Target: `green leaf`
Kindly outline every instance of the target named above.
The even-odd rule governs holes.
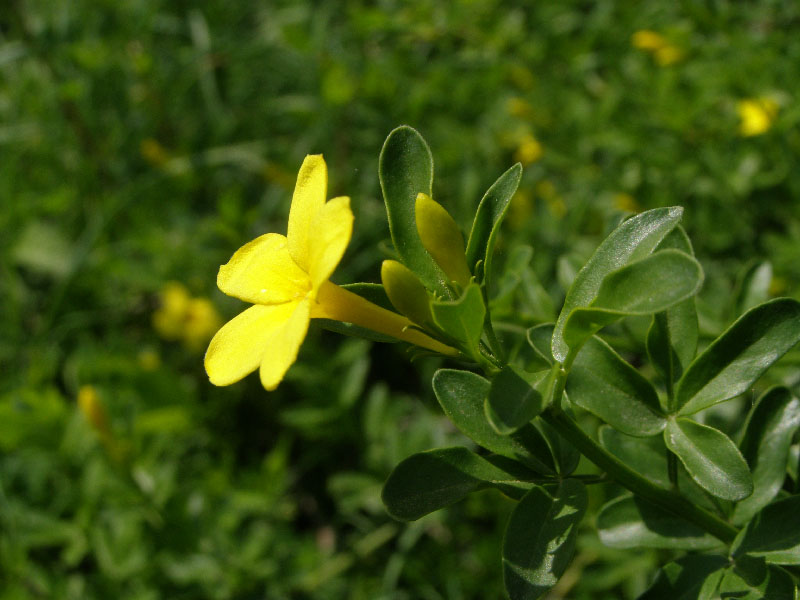
[[[761,510],[738,535],[732,547],[732,554],[736,557],[746,555],[762,557],[768,562],[787,565],[800,565],[800,495],[795,495],[773,503]]]
[[[490,390],[485,405],[485,410],[487,418],[496,431],[503,435],[508,435],[528,423],[544,409],[545,400],[540,392],[535,389],[530,381],[532,375],[510,365],[503,368],[499,374],[492,380]],[[541,372],[542,379],[549,371]]]
[[[670,450],[676,454],[696,483],[714,496],[728,500],[740,500],[750,495],[753,490],[753,481],[746,462],[737,448],[725,434],[714,428],[683,418],[669,419],[664,434],[665,443]]]
[[[625,266],[607,275],[601,285],[596,298],[588,308],[576,308],[567,319],[563,333],[565,343],[571,348],[577,348],[590,336],[603,327],[627,315],[644,315],[663,311],[697,293],[702,283],[703,277],[702,269],[695,259],[677,250],[663,250]]]
[[[640,547],[674,549],[699,550],[720,546],[721,542],[697,526],[679,517],[650,504],[641,499],[627,495],[605,503],[597,517],[597,528],[600,539],[607,546],[617,548],[633,548]]]
[[[483,330],[485,311],[482,294],[479,286],[473,283],[469,285],[458,299],[451,301],[437,301],[430,303],[435,324],[446,334],[459,342],[476,358],[479,354],[479,343]]]
[[[491,265],[496,238],[502,221],[508,209],[509,203],[518,187],[522,172],[521,164],[517,163],[500,176],[488,190],[480,202],[475,216],[467,245],[466,256],[468,265],[478,282],[483,284],[489,281],[491,274]]]
[[[415,215],[419,237],[423,245],[450,281],[454,281],[463,286],[469,285],[472,275],[466,261],[464,241],[461,231],[452,217],[445,208],[431,198],[428,194],[421,193],[416,197],[415,208]]]
[[[618,227],[604,240],[578,274],[568,290],[562,310],[558,317],[552,341],[553,354],[558,362],[563,362],[568,354],[569,348],[563,336],[567,319],[575,308],[589,306],[597,295],[604,278],[610,273],[629,263],[645,257],[650,254],[664,237],[676,226],[682,215],[682,207],[669,207],[646,211],[627,220]]]
[[[783,485],[786,475],[786,467],[793,436],[800,426],[800,400],[794,397],[789,390],[783,387],[774,387],[763,394],[750,414],[740,448],[751,469],[754,483],[754,491],[752,495],[737,503],[731,519],[734,524],[744,524],[755,514],[775,497]]]
[[[670,563],[660,569],[651,587],[636,600],[711,600],[729,563],[725,557],[714,555],[689,555]]]
[[[653,321],[647,335],[646,344],[647,353],[652,364],[663,377],[671,382],[678,380],[693,359],[696,351],[698,339],[698,319],[694,298],[689,298],[661,312],[657,313],[653,316]]]
[[[666,447],[661,437],[653,437],[643,438],[626,435],[607,425],[602,425],[597,432],[601,445],[635,471],[645,476],[655,483],[666,487],[670,485],[666,453]]]
[[[778,567],[765,564],[763,560],[745,557],[736,560],[735,565],[726,570],[719,585],[718,591],[722,599],[735,598],[739,600],[777,600],[781,599],[792,600],[796,598],[796,589],[790,575]]]
[[[554,327],[553,323],[548,323],[535,326],[527,330],[527,338],[530,345],[542,359],[548,364],[553,365],[553,359],[551,345],[551,340],[553,335]]]
[[[578,525],[585,514],[587,503],[586,489],[578,480],[566,479],[558,486],[547,488],[534,486],[519,503],[512,513],[507,526],[503,546],[504,581],[511,600],[534,600],[541,597],[552,588],[568,566],[574,551]]]
[[[573,472],[577,467],[581,457],[580,452],[569,442],[560,435],[557,430],[541,419],[537,419],[534,423],[534,427],[540,431],[549,448],[554,460],[557,472],[561,477],[565,477]],[[570,411],[565,407],[566,411],[569,415]]]
[[[555,466],[547,444],[539,431],[530,425],[526,425],[510,436],[499,435],[491,426],[485,416],[484,405],[490,389],[490,382],[476,374],[465,371],[442,369],[434,373],[433,382],[434,392],[444,412],[459,430],[480,446],[497,454],[522,461],[540,474],[556,475]]]
[[[756,262],[748,266],[737,285],[737,290],[735,306],[737,315],[741,314],[750,309],[768,300],[769,298],[769,289],[772,278],[772,267],[770,263],[766,262]]]
[[[679,414],[688,415],[737,396],[746,391],[761,375],[768,368],[800,340],[800,303],[787,297],[770,301],[750,310],[737,320],[692,363],[678,382],[675,394],[676,404],[680,409]]]
[[[449,296],[445,283],[446,279],[444,274],[423,246],[417,230],[415,214],[415,204],[418,193],[432,195],[433,159],[427,143],[415,129],[407,126],[400,126],[391,132],[384,143],[379,159],[379,178],[387,212],[391,237],[396,250],[402,262],[418,276],[428,288],[448,298]]]
[[[426,289],[413,272],[400,262],[392,260],[384,260],[381,267],[381,279],[385,288],[385,292],[389,299],[393,308],[414,322],[423,327],[430,327],[433,321],[428,293]]]
[[[572,403],[594,414],[610,425],[624,433],[636,436],[649,436],[659,434],[666,425],[666,418],[662,415],[657,394],[651,383],[602,340],[593,336],[586,342],[570,370],[566,388]]]
[[[532,486],[521,481],[514,476],[464,447],[453,447],[433,450],[415,454],[401,462],[391,473],[383,488],[382,499],[390,515],[399,520],[415,520],[429,513],[454,503],[474,491],[489,487],[494,487],[520,497]]]

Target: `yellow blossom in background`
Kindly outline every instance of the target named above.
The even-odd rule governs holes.
[[[673,44],[665,37],[661,34],[651,30],[641,30],[634,33],[631,38],[632,45],[637,48],[651,54],[660,66],[667,66],[675,63],[682,59],[684,55],[684,51],[679,47]]]
[[[518,97],[513,97],[508,99],[506,106],[508,113],[513,116],[521,118],[531,118],[533,111],[533,109],[529,102],[522,98]]]
[[[626,193],[623,192],[613,195],[613,203],[615,208],[621,211],[636,213],[641,212],[642,209],[634,197]]]
[[[161,337],[167,340],[174,341],[181,340],[189,349],[199,349],[210,339],[221,323],[221,319],[215,307],[208,299],[191,297],[185,286],[178,282],[169,282],[162,288],[159,298],[159,308],[154,312],[152,320],[154,328]]]
[[[737,111],[740,121],[739,130],[740,135],[747,137],[759,135],[767,131],[772,125],[777,116],[779,107],[776,101],[770,98],[763,97],[740,100],[737,104]]]
[[[522,229],[525,224],[532,215],[534,204],[530,193],[526,190],[519,188],[514,195],[509,205],[509,212],[506,220],[511,228],[516,231]]]
[[[328,280],[344,254],[352,233],[353,217],[347,196],[327,200],[327,167],[321,155],[308,155],[299,172],[290,208],[287,236],[269,232],[241,247],[220,270],[217,279],[218,286],[224,293],[254,304],[222,327],[210,342],[205,358],[205,367],[211,382],[216,385],[230,385],[258,369],[262,385],[268,390],[274,390],[295,360],[312,318],[322,318],[350,322],[441,353],[455,354],[453,349],[412,328],[410,320],[376,305],[332,283]]]
[[[564,200],[557,191],[553,183],[548,180],[543,180],[536,184],[535,191],[537,196],[543,199],[552,215],[559,219],[565,217],[567,210],[567,206]]]
[[[152,138],[145,138],[140,145],[140,152],[143,158],[149,163],[154,166],[163,166],[169,159],[169,155],[162,145],[156,140]]]
[[[543,148],[539,141],[531,134],[527,134],[522,137],[514,154],[514,159],[524,165],[528,165],[540,159],[543,154]]]
[[[211,301],[205,298],[192,298],[189,303],[184,322],[184,328],[182,337],[187,346],[191,348],[201,348],[213,335],[218,330],[222,323],[220,316]]]
[[[83,415],[92,427],[102,436],[110,436],[110,426],[107,414],[100,400],[99,395],[94,386],[88,385],[84,385],[79,390],[77,398],[78,407]]]
[[[160,367],[161,361],[159,354],[153,348],[147,348],[140,351],[137,357],[138,364],[144,371],[152,371]]]

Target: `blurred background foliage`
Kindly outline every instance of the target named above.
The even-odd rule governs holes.
[[[431,145],[438,170],[433,192],[466,229],[483,191],[516,160],[526,169],[501,240],[495,315],[527,326],[552,319],[575,272],[606,233],[628,213],[663,205],[685,205],[685,223],[708,277],[700,302],[703,331],[713,336],[745,308],[774,295],[800,296],[800,5],[789,2],[534,2],[324,1],[6,0],[0,8],[0,414],[0,598],[174,598],[457,599],[501,597],[500,533],[511,503],[490,491],[410,525],[393,522],[378,498],[383,479],[401,458],[433,446],[466,443],[440,414],[429,388],[434,361],[409,363],[402,348],[347,339],[314,328],[298,362],[276,393],[263,392],[256,377],[222,390],[208,384],[201,364],[205,344],[217,326],[244,306],[215,290],[216,269],[243,243],[267,231],[283,232],[296,172],[306,153],[324,153],[330,169],[329,195],[351,195],[356,216],[355,235],[335,281],[376,281],[389,238],[377,178],[377,157],[386,134],[402,122],[418,128]],[[624,553],[601,546],[588,520],[577,558],[550,598],[632,598],[646,586],[663,552]],[[643,323],[616,329],[617,342],[635,356]],[[711,416],[737,426],[736,415]]]

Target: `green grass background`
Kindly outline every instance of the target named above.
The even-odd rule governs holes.
[[[350,195],[356,217],[354,237],[334,281],[377,281],[389,238],[377,177],[377,156],[388,131],[405,122],[427,138],[436,162],[434,194],[466,229],[483,191],[516,160],[520,141],[532,134],[542,146],[541,158],[527,166],[498,249],[505,272],[497,315],[531,325],[552,319],[571,277],[627,209],[679,204],[708,279],[700,301],[703,333],[713,336],[754,300],[800,292],[800,6],[790,2],[670,2],[330,1],[5,0],[0,7],[0,533],[0,599],[195,599],[469,599],[501,597],[500,535],[512,503],[489,491],[412,524],[394,523],[379,503],[382,482],[396,463],[415,451],[465,442],[440,414],[429,387],[436,361],[409,362],[404,350],[312,330],[294,367],[276,393],[265,393],[254,376],[226,389],[210,386],[202,368],[202,349],[161,338],[151,323],[165,282],[180,281],[194,297],[209,298],[225,320],[244,307],[215,290],[216,270],[240,245],[267,231],[284,232],[294,178],[305,154],[324,153],[330,169],[329,196]],[[551,598],[634,598],[667,554],[612,551],[601,546],[587,519],[576,560]],[[768,96],[780,107],[771,128],[760,136],[740,136],[737,101]],[[92,385],[109,416],[112,442],[100,438],[76,406],[78,391]],[[665,67],[630,41],[637,30],[655,30],[682,52],[682,59]],[[617,337],[634,352],[635,322]],[[751,274],[760,266],[770,275],[754,283]]]

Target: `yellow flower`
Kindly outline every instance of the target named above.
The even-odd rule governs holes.
[[[81,412],[90,424],[102,437],[111,436],[109,420],[106,412],[100,400],[97,390],[92,385],[83,385],[79,390],[77,400],[79,408]]]
[[[455,350],[413,329],[408,319],[378,306],[332,283],[328,279],[342,257],[351,237],[353,219],[348,197],[338,197],[326,202],[327,168],[321,155],[306,156],[299,172],[290,210],[287,235],[267,233],[241,247],[219,271],[217,285],[224,293],[254,304],[222,327],[210,342],[205,358],[205,367],[211,382],[216,385],[230,385],[259,368],[262,385],[268,390],[275,389],[295,360],[312,318],[322,318],[350,322],[441,353],[454,354]]]
[[[739,133],[745,137],[760,135],[767,131],[771,126],[777,116],[779,106],[772,98],[752,98],[741,100],[737,103],[737,112],[740,118]]]
[[[532,135],[526,134],[521,140],[517,149],[514,155],[514,159],[525,165],[530,164],[540,159],[543,153],[543,149],[541,143]]]
[[[191,299],[188,291],[182,283],[172,281],[165,284],[159,295],[159,308],[153,313],[153,326],[161,337],[168,340],[176,340],[180,338],[183,332],[185,318]]]
[[[668,66],[677,62],[683,58],[684,52],[681,48],[670,43],[669,40],[659,33],[651,30],[641,30],[634,33],[631,38],[631,42],[634,47],[652,54],[656,61],[661,66]]]

